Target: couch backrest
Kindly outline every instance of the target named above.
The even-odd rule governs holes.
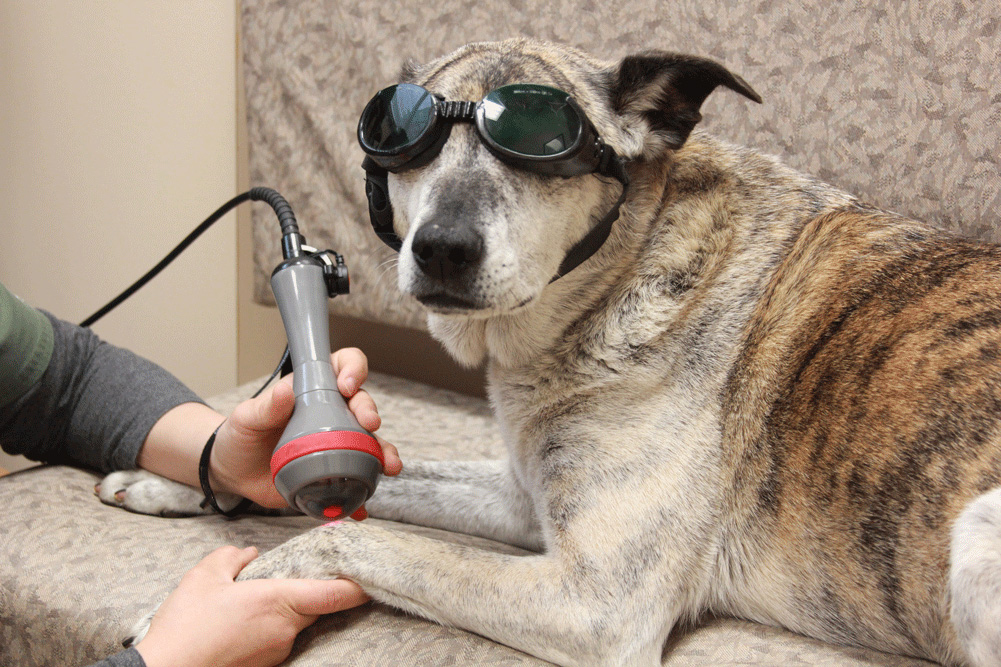
[[[404,0],[243,0],[242,23],[252,184],[274,186],[292,202],[309,243],[345,252],[352,273],[352,296],[334,301],[334,310],[366,319],[419,328],[425,325],[417,307],[396,291],[393,254],[374,237],[367,222],[361,152],[354,137],[358,114],[374,92],[394,82],[404,59],[427,60],[468,42],[522,36],[568,42],[609,60],[640,50],[658,48],[712,57],[744,77],[765,99],[760,107],[725,92],[712,95],[703,108],[703,127],[717,136],[778,155],[791,165],[848,190],[873,204],[985,239],[1001,241],[999,229],[1001,124],[1001,8],[998,1],[894,0],[824,2],[684,0],[670,3],[647,0],[632,2],[489,0]],[[271,300],[267,279],[281,257],[272,213],[255,209],[256,297],[265,303]]]

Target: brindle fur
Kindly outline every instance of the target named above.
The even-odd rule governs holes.
[[[429,328],[461,362],[489,364],[489,393],[511,455],[506,462],[410,464],[400,479],[387,479],[369,505],[372,515],[472,533],[535,549],[538,555],[518,557],[461,547],[372,525],[345,522],[312,530],[253,562],[243,576],[346,576],[360,583],[376,599],[495,639],[560,664],[659,664],[671,628],[711,611],[778,625],[833,642],[860,645],[955,664],[992,664],[1001,659],[1001,502],[995,492],[1001,473],[1001,251],[873,208],[763,156],[692,131],[703,97],[719,83],[754,97],[740,78],[728,79],[700,59],[651,52],[610,66],[568,47],[519,40],[468,46],[425,66],[408,66],[403,75],[450,99],[476,100],[503,83],[524,81],[554,85],[574,94],[607,142],[628,158],[632,189],[611,237],[596,257],[549,285],[563,253],[616,198],[619,185],[590,175],[567,180],[521,172],[491,158],[468,126],[455,128],[441,155],[427,167],[390,177],[397,229],[405,241],[399,267],[401,288],[429,305]],[[487,249],[480,265],[454,278],[425,276],[407,253],[418,229],[452,243],[459,227],[479,233]],[[464,310],[441,296],[476,304]]]

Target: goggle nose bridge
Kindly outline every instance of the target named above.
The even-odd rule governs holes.
[[[442,101],[438,100],[436,104],[439,117],[444,120],[454,122],[475,122],[476,107],[477,103],[468,101]]]

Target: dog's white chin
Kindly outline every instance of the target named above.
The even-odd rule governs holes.
[[[400,289],[416,299],[430,313],[443,316],[476,319],[482,319],[515,314],[523,310],[536,301],[547,283],[543,281],[508,280],[490,280],[472,277],[467,285],[445,285],[431,281],[415,273],[405,274],[402,265],[399,283]]]
[[[486,318],[475,319],[470,317],[456,316],[429,313],[427,319],[429,331],[433,337],[441,343],[455,360],[464,366],[473,367],[479,366],[485,359],[487,354],[486,337]]]

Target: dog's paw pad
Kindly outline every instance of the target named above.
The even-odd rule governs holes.
[[[174,517],[210,514],[212,509],[201,508],[202,495],[200,491],[187,486],[145,471],[118,471],[107,476],[95,487],[95,491],[103,503],[143,514]]]

